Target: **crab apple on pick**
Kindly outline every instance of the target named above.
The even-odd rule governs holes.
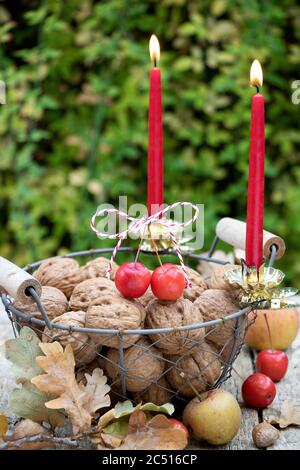
[[[116,287],[123,296],[127,298],[136,298],[141,297],[145,293],[148,288],[150,284],[151,277],[151,273],[148,269],[143,263],[137,262],[126,262],[121,265],[118,269],[115,275],[115,283]]]
[[[165,263],[155,269],[152,274],[151,281],[151,288],[153,293],[158,299],[166,301],[175,301],[181,297],[186,286],[186,282],[183,274],[181,270],[175,265],[171,263]]]

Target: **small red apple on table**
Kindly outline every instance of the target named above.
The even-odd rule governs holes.
[[[242,386],[242,395],[245,402],[249,407],[253,408],[262,409],[268,407],[273,401],[276,395],[276,388],[274,383],[271,378],[264,374],[260,373],[254,373],[247,378],[244,382]]]
[[[259,353],[256,359],[256,365],[257,371],[266,375],[271,378],[275,382],[279,382],[285,375],[287,371],[288,367],[288,357],[286,353],[280,350],[269,349],[265,349]]]

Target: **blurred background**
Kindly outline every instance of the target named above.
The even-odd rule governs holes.
[[[217,220],[225,215],[245,220],[248,164],[250,107],[254,90],[249,87],[249,71],[252,60],[258,57],[264,69],[264,93],[266,100],[266,193],[265,228],[285,238],[287,245],[286,255],[278,266],[284,269],[294,286],[300,285],[299,239],[300,235],[300,157],[299,106],[292,103],[292,82],[300,78],[300,6],[298,0],[171,0],[64,0],[11,0],[0,2],[0,79],[6,83],[6,104],[0,107],[0,253],[20,265],[58,253],[109,244],[98,240],[89,228],[89,220],[98,203],[107,202],[118,204],[118,195],[128,195],[129,203],[146,202],[147,124],[150,61],[148,43],[151,34],[155,33],[160,41],[163,84],[165,168],[165,199],[167,203],[184,200],[205,204],[205,250],[211,245]]]

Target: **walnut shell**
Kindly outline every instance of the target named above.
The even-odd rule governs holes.
[[[98,257],[94,259],[86,263],[86,264],[82,269],[84,279],[89,279],[101,277],[105,277],[109,264],[109,259],[108,259],[104,257]],[[115,274],[119,266],[114,262],[112,264],[112,272],[110,273],[110,277],[113,281]]]
[[[151,345],[151,342],[145,338],[141,338],[133,346],[125,351],[124,356],[124,367],[126,371],[126,386],[128,391],[135,392],[140,392],[144,390],[154,382],[158,381],[164,369],[164,363],[162,354],[158,349]],[[107,354],[106,374],[114,381],[120,381],[119,350],[110,349]]]
[[[66,347],[69,343],[72,347],[77,366],[90,363],[97,357],[97,348],[91,339],[86,333],[78,332],[73,332],[71,335],[70,332],[54,328],[50,331],[46,326],[42,339],[43,342],[48,342],[59,341],[62,346]],[[86,312],[80,311],[75,311],[77,312],[69,311],[53,320],[52,324],[61,324],[68,327],[84,327]]]
[[[146,403],[150,402],[158,405],[162,405],[168,402],[170,402],[174,394],[169,383],[163,375],[157,382],[150,385],[147,389],[142,392],[137,392],[133,394],[133,400],[137,403],[141,402]]]
[[[148,288],[144,295],[138,298],[139,302],[143,305],[144,309],[150,302],[152,300],[156,299],[156,298],[153,293],[151,289],[152,288]]]
[[[61,290],[66,296],[68,298],[70,297],[75,286],[83,280],[81,268],[79,266],[78,262],[73,259],[69,258],[51,258],[41,263],[40,267],[32,275],[43,285],[55,287]]]
[[[174,364],[167,373],[167,379],[171,386],[177,390],[181,394],[187,397],[191,397],[195,396],[195,392],[188,382],[190,382],[197,392],[201,393],[211,388],[217,380],[221,371],[221,364],[217,356],[208,344],[204,343],[200,346],[192,350],[190,355],[178,356],[166,356],[167,359],[175,363]]]
[[[232,298],[227,291],[216,289],[209,289],[202,294],[195,302],[194,305],[199,309],[202,314],[204,321],[214,320],[223,318],[239,310],[239,307],[234,303]],[[206,340],[216,345],[218,349],[221,358],[225,361],[227,361],[231,354],[235,341],[237,342],[237,346],[240,346],[244,338],[244,336],[247,322],[246,317],[239,327],[240,329],[239,334],[235,337],[235,329],[239,320],[239,319],[230,320],[211,327],[206,329]]]
[[[99,300],[97,305],[93,305],[88,308],[86,318],[86,322],[85,326],[88,328],[109,329],[119,330],[138,329],[142,328],[145,316],[145,310],[141,304],[138,301],[125,298],[116,293],[115,295],[109,294],[103,295]],[[119,348],[119,339],[117,334],[91,334],[95,341],[103,345],[114,348]],[[139,339],[140,335],[123,335],[123,347],[127,348],[133,344]]]
[[[97,304],[103,295],[113,295],[117,293],[114,282],[108,279],[104,278],[91,278],[93,279],[88,279],[82,282],[75,287],[72,294],[70,298],[69,305],[70,309],[75,311],[80,310],[86,311],[89,306]]]
[[[68,301],[66,297],[63,292],[58,289],[54,287],[48,286],[43,286],[41,295],[40,299],[45,309],[47,314],[50,321],[63,314],[68,310]],[[13,304],[14,307],[38,319],[43,319],[43,318],[35,303],[29,305],[25,305],[17,301],[16,300]]]
[[[230,264],[229,263],[224,265],[220,265],[212,272],[211,276],[207,281],[208,287],[211,289],[219,289],[228,291],[231,294],[236,298],[239,292],[239,289],[235,288],[226,282],[223,278],[224,274],[229,271],[238,268],[238,265]]]
[[[194,307],[193,303],[187,299],[182,298],[174,302],[164,302],[157,300],[151,301],[146,308],[146,325],[148,329],[165,328],[175,328],[180,326],[191,325],[195,323],[202,323],[203,319],[200,310]],[[197,346],[203,339],[205,332],[205,328],[197,328],[197,329],[186,331],[177,331],[166,333],[161,333],[149,335],[152,340],[163,353],[172,354],[179,354],[189,350],[193,347]]]
[[[188,278],[192,285],[192,288],[187,288],[184,290],[183,297],[193,302],[208,288],[207,284],[203,277],[196,271],[192,268],[186,267]]]
[[[253,428],[252,433],[253,440],[255,444],[258,448],[264,448],[272,446],[278,439],[280,436],[280,431],[270,424],[266,422],[262,422],[258,424]]]

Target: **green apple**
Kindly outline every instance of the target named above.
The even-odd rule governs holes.
[[[198,440],[204,440],[213,445],[223,445],[230,441],[237,433],[240,427],[241,419],[241,410],[237,401],[233,395],[226,391],[221,389],[216,389],[204,393],[190,401],[185,408],[183,414],[183,421],[185,425],[191,428],[193,436]]]

